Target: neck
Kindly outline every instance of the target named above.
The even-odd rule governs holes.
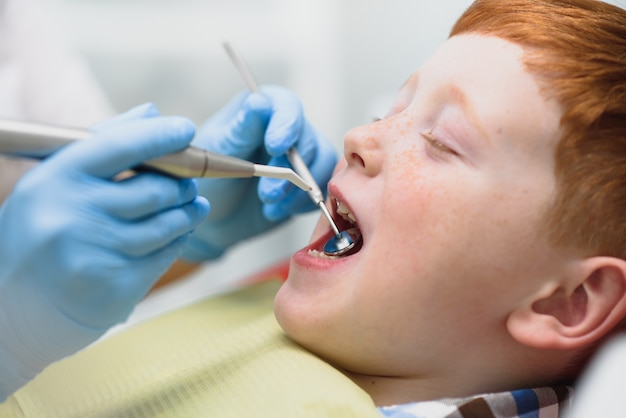
[[[429,377],[395,377],[363,375],[345,371],[342,372],[356,384],[369,394],[377,406],[385,406],[445,398],[467,396],[467,393],[457,393],[451,390],[455,385],[446,379]]]
[[[448,398],[460,398],[485,393],[499,392],[522,388],[529,388],[547,385],[548,381],[540,379],[527,379],[492,373],[498,369],[505,370],[496,366],[485,369],[468,369],[451,374],[422,376],[377,376],[358,374],[343,370],[342,372],[369,395],[377,406],[387,406],[415,402],[427,401]]]
[[[476,358],[464,358],[449,362],[435,372],[417,375],[410,374],[391,376],[370,375],[356,373],[343,369],[339,369],[351,380],[369,394],[377,406],[384,406],[449,398],[459,398],[484,393],[489,393],[544,386],[554,383],[554,377],[572,361],[571,355],[564,355],[563,351],[553,351],[524,349],[513,355],[501,356],[493,355]]]

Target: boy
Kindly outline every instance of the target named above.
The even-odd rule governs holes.
[[[291,399],[309,390],[331,386],[339,398],[354,400],[354,390],[367,394],[384,415],[412,416],[501,416],[524,415],[529,404],[548,416],[557,416],[560,390],[553,390],[554,400],[521,401],[517,390],[571,383],[596,347],[619,328],[626,313],[626,244],[621,211],[626,201],[626,60],[626,12],[594,0],[477,0],[457,22],[448,41],[404,85],[386,118],[346,134],[343,160],[329,184],[329,204],[343,228],[358,226],[363,237],[360,250],[346,257],[334,259],[320,255],[321,246],[333,234],[321,220],[310,246],[294,254],[288,279],[277,293],[273,311],[288,340],[255,310],[250,325],[241,325],[241,316],[224,326],[213,326],[201,305],[185,312],[196,313],[197,327],[185,316],[176,314],[139,329],[117,358],[113,339],[58,366],[16,394],[15,404],[36,403],[58,379],[84,378],[80,385],[97,386],[98,379],[108,382],[101,393],[112,393],[104,403],[142,393],[140,398],[111,410],[139,416],[186,409],[182,415],[215,416],[249,404],[251,416],[303,416],[333,396]],[[165,370],[177,357],[192,357],[198,369],[177,367],[159,382],[152,374],[146,382],[115,390],[102,370],[92,374],[85,370],[98,358],[128,367],[156,349],[166,360],[152,366]],[[191,327],[183,342],[163,356],[150,336],[157,330],[169,335],[182,325]],[[249,356],[219,357],[220,368],[203,368],[205,352],[185,350],[196,343],[210,352],[247,351]],[[330,416],[365,416],[368,405],[336,404],[325,411]],[[206,341],[197,335],[210,326],[212,333],[237,327],[244,337],[226,336]],[[249,297],[221,307],[224,317],[237,308],[252,310]],[[83,399],[76,388],[65,399]],[[236,390],[237,402],[227,403],[228,393]],[[270,412],[260,406],[260,398],[271,404]],[[154,372],[137,365],[135,374]],[[103,411],[102,402],[88,411]],[[202,227],[195,238],[202,239]]]
[[[348,132],[343,150],[347,163],[329,182],[330,201],[350,213],[364,236],[360,252],[336,261],[316,256],[329,235],[328,227],[321,227],[315,236],[323,238],[293,257],[289,279],[278,293],[275,308],[279,323],[291,338],[342,369],[381,405],[540,386],[573,379],[594,346],[617,327],[626,314],[626,272],[623,209],[626,198],[626,69],[626,12],[595,1],[477,1],[459,20],[446,44],[404,84],[391,111],[383,120]]]

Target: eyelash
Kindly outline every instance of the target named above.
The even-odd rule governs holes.
[[[428,142],[431,147],[440,152],[448,153],[454,155],[458,155],[458,153],[441,142],[434,136],[430,130],[429,131],[425,131],[421,133],[424,139]]]
[[[459,154],[455,151],[444,144],[440,141],[433,135],[431,130],[420,133],[423,137],[429,144],[432,147],[439,152],[452,154],[458,156]],[[372,123],[380,122],[383,118],[376,117],[372,117]]]

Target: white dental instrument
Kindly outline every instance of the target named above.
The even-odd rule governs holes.
[[[138,169],[157,171],[172,176],[182,178],[204,178],[209,177],[226,178],[249,177],[269,177],[285,179],[291,182],[303,190],[308,191],[312,188],[307,182],[291,169],[257,164],[244,160],[210,152],[194,146],[189,146],[184,150],[147,161],[142,164]],[[0,153],[16,156],[41,159],[46,157],[72,142],[85,139],[94,134],[87,129],[57,126],[28,122],[4,119],[0,119]]]
[[[293,147],[287,151],[286,155],[293,168],[311,187],[308,191],[309,196],[313,201],[322,211],[329,223],[335,235],[324,245],[324,254],[331,256],[338,256],[343,255],[353,250],[360,241],[360,234],[355,234],[356,239],[353,238],[348,231],[340,231],[326,207],[323,194],[295,147]],[[224,47],[229,56],[242,77],[249,90],[255,93],[260,93],[260,90],[254,78],[242,59],[228,42],[224,42]]]

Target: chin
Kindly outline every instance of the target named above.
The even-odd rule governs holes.
[[[323,254],[323,248],[325,243],[335,235],[325,218],[321,217],[314,230],[310,244],[295,253],[291,260],[288,278],[276,295],[274,306],[274,313],[279,324],[289,337],[309,350],[325,358],[330,358],[333,353],[342,352],[350,345],[345,331],[351,329],[354,322],[354,287],[359,283],[354,279],[369,251],[366,232],[362,232],[358,221],[347,198],[341,194],[336,187],[329,187],[329,210],[340,231],[355,231],[354,240],[356,244],[352,250],[339,256]]]
[[[279,290],[274,300],[274,313],[278,323],[288,337],[308,350],[326,359],[330,359],[335,349],[340,347],[345,336],[342,326],[350,319],[346,317],[346,307],[349,301],[341,296],[347,293],[337,289],[331,290],[325,285],[326,278],[316,280],[315,275],[308,272],[302,278],[298,273],[302,267],[295,265],[293,261],[289,277]]]

